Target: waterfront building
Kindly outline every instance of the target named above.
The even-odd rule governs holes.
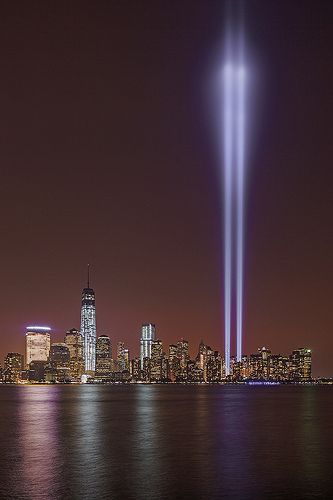
[[[262,373],[262,358],[261,354],[251,354],[249,358],[249,378],[252,379],[261,379],[263,378]]]
[[[203,373],[204,381],[207,382],[207,364],[212,356],[213,355],[213,351],[210,346],[203,344],[205,343],[201,340],[199,347],[198,354],[196,360],[198,366]]]
[[[152,342],[151,347],[150,370],[150,382],[161,382],[167,378],[167,366],[164,360],[163,345],[161,340],[157,339]]]
[[[49,366],[47,361],[41,361],[35,360],[37,361],[31,361],[29,365],[28,376],[28,380],[34,382],[45,382],[46,379],[45,376],[50,373]],[[52,381],[50,375],[47,381]],[[52,380],[53,382],[53,378],[52,376]]]
[[[26,364],[29,368],[30,363],[34,361],[40,361],[47,362],[49,355],[51,342],[50,338],[50,334],[51,328],[44,326],[31,326],[26,328]]]
[[[311,381],[311,367],[312,365],[311,350],[306,348],[300,348],[292,352],[289,358],[290,362],[290,368],[289,366],[290,376],[290,380],[300,382]]]
[[[126,368],[126,358],[125,347],[124,342],[120,341],[117,344],[117,371],[123,372]]]
[[[89,265],[88,268],[88,276],[87,287],[83,289],[82,293],[81,316],[80,330],[84,341],[84,352],[85,372],[88,374],[93,375],[95,371],[96,355],[96,319],[95,296],[95,292],[90,286]]]
[[[170,376],[172,382],[174,382],[180,379],[181,373],[181,368],[180,359],[178,356],[178,349],[177,345],[173,344],[169,345],[169,353],[168,358],[169,362]]]
[[[187,363],[190,359],[189,354],[189,344],[187,340],[183,339],[182,339],[177,342],[177,357],[179,358],[181,367],[182,369],[186,369],[187,365]]]
[[[9,383],[18,383],[21,379],[21,374],[24,367],[24,362],[23,355],[15,352],[11,352],[6,355],[4,364],[3,377],[4,382]]]
[[[150,357],[152,362],[157,362],[162,358],[163,354],[163,345],[161,340],[157,339],[153,341],[151,345],[151,357]]]
[[[50,349],[49,360],[49,364],[45,368],[45,380],[49,382],[66,382],[70,380],[70,352],[68,346],[64,343],[52,343]]]
[[[70,356],[70,376],[73,380],[78,382],[81,381],[81,378],[84,373],[84,348],[83,337],[81,333],[77,329],[73,328],[66,332],[65,337],[65,343],[69,350]]]
[[[203,383],[204,381],[204,375],[203,371],[198,365],[196,361],[189,360],[187,363],[187,366],[186,381],[190,383]]]
[[[50,349],[49,359],[49,363],[56,369],[60,369],[65,368],[69,369],[70,359],[70,352],[68,346],[64,343],[52,343]]]
[[[144,382],[150,382],[151,363],[151,362],[150,358],[146,357],[143,360],[143,364],[141,364],[142,369],[141,372],[141,380]]]
[[[155,330],[155,325],[151,323],[147,323],[149,324],[143,324],[141,329],[140,352],[141,366],[143,366],[143,362],[144,358],[150,358],[151,356],[151,347],[152,343],[155,338],[156,328]]]
[[[170,344],[169,347],[169,356],[168,354],[170,364],[172,364],[175,359],[179,359],[178,356],[178,354],[177,345],[173,344]]]
[[[287,368],[288,368],[285,363],[285,358],[284,358],[279,354],[275,355],[271,354],[270,355],[268,359],[268,376],[269,380],[276,381],[282,381],[287,379],[288,377]]]
[[[179,361],[179,367],[177,370],[177,364],[176,360],[173,364],[173,372],[176,376],[177,381],[187,381],[187,364],[190,359],[189,352],[189,345],[188,341],[182,338],[181,340],[177,341],[177,357]]]
[[[264,380],[268,380],[269,378],[269,360],[271,355],[271,351],[265,347],[263,347],[258,349],[258,351],[261,355],[261,376]]]
[[[249,364],[249,360],[247,355],[242,355],[240,372],[240,376],[242,380],[245,380],[249,378],[250,374]]]
[[[109,336],[105,335],[102,335],[98,337],[96,344],[96,361],[95,378],[105,381],[109,381],[111,377],[112,367],[112,345]]]
[[[214,351],[209,357],[207,361],[205,370],[204,375],[204,380],[209,383],[216,383],[221,381],[222,377],[222,359],[221,355],[218,351]]]
[[[134,358],[131,362],[130,364],[131,368],[130,373],[132,377],[132,380],[136,382],[140,380],[141,378],[141,362],[139,358]]]
[[[125,368],[126,371],[130,371],[130,355],[129,350],[128,348],[124,348],[123,353],[124,362]]]

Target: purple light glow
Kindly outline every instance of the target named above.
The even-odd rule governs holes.
[[[237,198],[237,239],[236,243],[237,253],[237,267],[236,271],[237,277],[237,316],[236,320],[237,330],[237,361],[241,361],[242,357],[243,316],[243,284],[244,278],[243,274],[244,244],[244,143],[245,121],[245,70],[243,66],[239,66],[237,73],[237,128],[236,132],[237,142]]]
[[[224,290],[225,312],[225,356],[226,374],[230,374],[230,351],[231,329],[231,299],[232,257],[232,167],[233,143],[233,68],[230,64],[226,64],[224,68],[224,184],[224,263],[225,272],[224,277]]]
[[[224,87],[223,100],[224,148],[224,297],[225,319],[224,331],[225,337],[225,365],[226,375],[230,374],[231,339],[232,325],[233,268],[233,244],[235,244],[235,259],[236,313],[236,361],[242,360],[243,314],[244,250],[244,203],[245,153],[245,96],[246,70],[243,60],[243,37],[239,39],[240,43],[232,44],[232,38],[228,32],[226,44],[226,62],[223,73],[223,83]],[[232,211],[235,203],[235,215]]]

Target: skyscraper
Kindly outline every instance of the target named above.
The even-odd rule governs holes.
[[[160,382],[167,378],[167,366],[164,365],[167,360],[164,355],[163,350],[163,346],[162,341],[157,339],[152,342],[151,347],[150,371],[150,382]]]
[[[143,324],[141,329],[140,352],[141,366],[143,366],[143,362],[144,358],[150,358],[151,356],[151,347],[152,343],[155,338],[155,325],[150,323],[148,324]]]
[[[120,340],[117,344],[117,370],[120,371],[128,370],[129,372],[130,367],[129,352],[128,348],[125,348],[124,343]]]
[[[112,347],[110,338],[106,335],[102,335],[98,337],[96,345],[96,366],[95,377],[102,380],[106,381],[110,380],[112,368]]]
[[[49,363],[45,369],[45,380],[49,382],[59,382],[63,383],[70,380],[70,352],[68,346],[64,343],[52,343],[51,345],[49,357]]]
[[[289,358],[290,360],[290,379],[294,381],[307,381],[311,380],[311,350],[306,348],[300,348],[293,351]]]
[[[23,355],[15,352],[11,352],[6,355],[4,366],[4,371],[3,376],[5,382],[16,383],[21,379],[21,373],[23,369]]]
[[[84,350],[85,372],[93,374],[95,370],[96,350],[96,320],[95,297],[95,292],[90,286],[89,265],[88,268],[88,274],[87,287],[82,290],[81,323],[80,330],[84,340]]]
[[[77,329],[73,328],[66,332],[65,339],[65,343],[69,349],[70,355],[70,374],[72,378],[76,381],[80,381],[82,376],[84,372],[84,353],[83,336]]]
[[[26,361],[27,367],[33,361],[47,361],[48,359],[50,348],[50,328],[45,326],[31,326],[26,328]]]
[[[49,361],[52,367],[56,369],[62,369],[66,368],[69,372],[70,360],[70,352],[68,346],[64,343],[52,343],[50,349],[49,357]]]

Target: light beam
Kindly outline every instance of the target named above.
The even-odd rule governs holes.
[[[232,174],[233,140],[233,68],[231,64],[227,63],[224,68],[224,162],[224,271],[224,295],[225,317],[225,363],[226,375],[230,374],[230,351],[231,329],[231,290],[232,268]]]
[[[241,64],[237,71],[237,109],[236,113],[237,119],[236,133],[237,143],[236,159],[237,167],[236,173],[237,177],[236,193],[237,207],[237,223],[236,246],[236,285],[237,289],[236,306],[237,349],[236,350],[236,357],[237,361],[241,361],[242,357],[243,312],[243,294],[244,278],[243,274],[244,248],[244,157],[244,143],[245,121],[245,69]]]
[[[246,68],[244,62],[244,42],[242,30],[239,31],[239,37],[235,37],[227,28],[226,42],[225,63],[223,70],[223,105],[224,147],[224,303],[225,321],[224,326],[225,348],[225,372],[227,377],[230,373],[231,349],[231,342],[234,331],[236,335],[236,360],[241,362],[243,346],[243,305],[244,283],[244,207],[245,185],[245,150],[246,92]],[[235,299],[235,326],[234,328],[233,303]]]

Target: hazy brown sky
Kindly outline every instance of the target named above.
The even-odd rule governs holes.
[[[0,337],[1,360],[7,351],[24,352],[24,326],[33,323],[49,324],[55,331],[54,339],[61,339],[66,329],[79,326],[81,290],[85,284],[86,264],[90,261],[96,298],[98,334],[109,334],[114,343],[121,339],[128,343],[132,356],[138,354],[140,324],[149,321],[156,323],[159,337],[167,344],[183,336],[189,339],[193,355],[201,338],[218,349],[223,349],[221,200],[219,182],[220,157],[217,153],[215,117],[219,112],[212,85],[222,51],[224,23],[224,7],[221,0],[57,2],[44,1],[36,2],[3,2],[0,10],[1,110],[0,117],[1,203],[2,323]],[[333,107],[332,47],[332,5],[326,1],[246,1],[246,29],[256,94],[251,109],[251,152],[248,170],[245,308],[245,353],[264,345],[284,354],[303,345],[313,349],[314,375],[333,375],[332,260],[332,125]]]

